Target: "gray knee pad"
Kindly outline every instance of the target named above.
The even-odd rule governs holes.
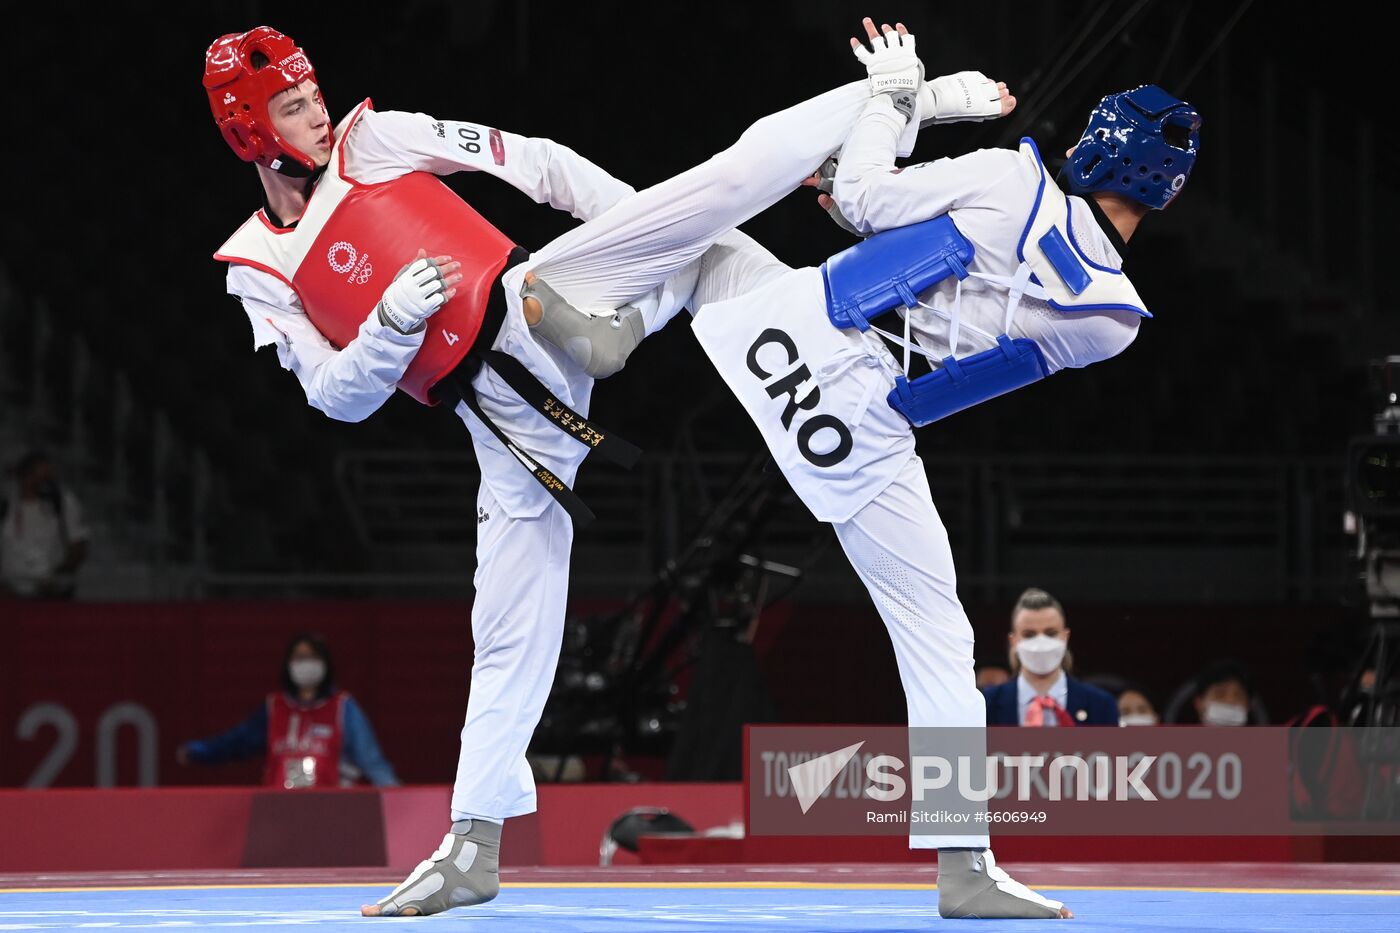
[[[572,359],[589,375],[595,378],[606,378],[622,369],[628,357],[645,336],[645,322],[639,309],[630,305],[617,309],[614,314],[595,315],[580,311],[570,304],[541,279],[537,277],[534,282],[523,284],[520,293],[522,298],[533,297],[543,306],[543,319],[531,328],[531,333],[560,349]]]

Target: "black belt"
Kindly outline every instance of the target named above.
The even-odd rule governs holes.
[[[527,403],[558,429],[610,461],[626,468],[633,467],[640,455],[641,449],[591,422],[562,402],[517,359],[491,347],[505,319],[506,303],[502,279],[506,272],[530,257],[527,250],[515,247],[492,285],[482,326],[468,353],[452,372],[433,387],[434,398],[441,401],[463,401],[473,413],[566,511],[578,528],[584,526],[596,516],[567,484],[512,440],[482,409],[470,382],[483,363],[489,366]]]

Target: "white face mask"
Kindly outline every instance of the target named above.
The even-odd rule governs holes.
[[[1120,715],[1120,726],[1124,727],[1135,726],[1153,726],[1157,725],[1157,719],[1153,714],[1140,713],[1134,714]]]
[[[1206,705],[1201,717],[1203,722],[1208,725],[1219,726],[1243,726],[1247,723],[1248,715],[1248,709],[1243,706],[1210,701]]]
[[[289,665],[289,674],[293,683],[299,687],[313,687],[319,685],[325,675],[326,668],[322,660],[315,658],[293,660]]]
[[[1036,675],[1046,675],[1058,669],[1061,665],[1067,645],[1065,641],[1048,635],[1040,635],[1017,642],[1016,653],[1023,667]]]

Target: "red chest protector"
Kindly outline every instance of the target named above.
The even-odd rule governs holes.
[[[312,324],[338,349],[351,342],[398,271],[424,247],[430,256],[447,255],[460,262],[463,279],[454,298],[429,319],[424,343],[397,386],[422,403],[435,404],[432,387],[462,360],[480,332],[493,285],[515,244],[431,174],[416,171],[379,184],[363,185],[344,174],[345,149],[357,119],[373,105],[367,100],[338,126],[332,157],[295,228],[276,228],[260,210],[214,255],[216,259],[253,266],[280,278],[297,293]]]
[[[289,789],[336,787],[340,785],[339,771],[343,742],[343,711],[347,693],[339,691],[308,709],[294,705],[280,691],[267,697],[268,713],[267,755],[264,782],[265,786]]]

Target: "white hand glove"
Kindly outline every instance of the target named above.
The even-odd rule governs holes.
[[[377,308],[381,323],[391,327],[403,334],[415,333],[425,328],[425,321],[445,303],[449,286],[442,267],[432,258],[420,257],[402,269],[386,290]]]
[[[964,71],[935,78],[921,86],[919,95],[921,124],[972,121],[978,122],[1001,117],[1002,101],[997,83],[978,71]]]
[[[872,49],[868,49],[862,44],[853,42],[853,50],[857,59],[865,65],[869,76],[872,95],[876,94],[918,90],[922,83],[924,71],[923,66],[915,53],[915,37],[911,34],[904,34],[891,30],[869,39]]]

